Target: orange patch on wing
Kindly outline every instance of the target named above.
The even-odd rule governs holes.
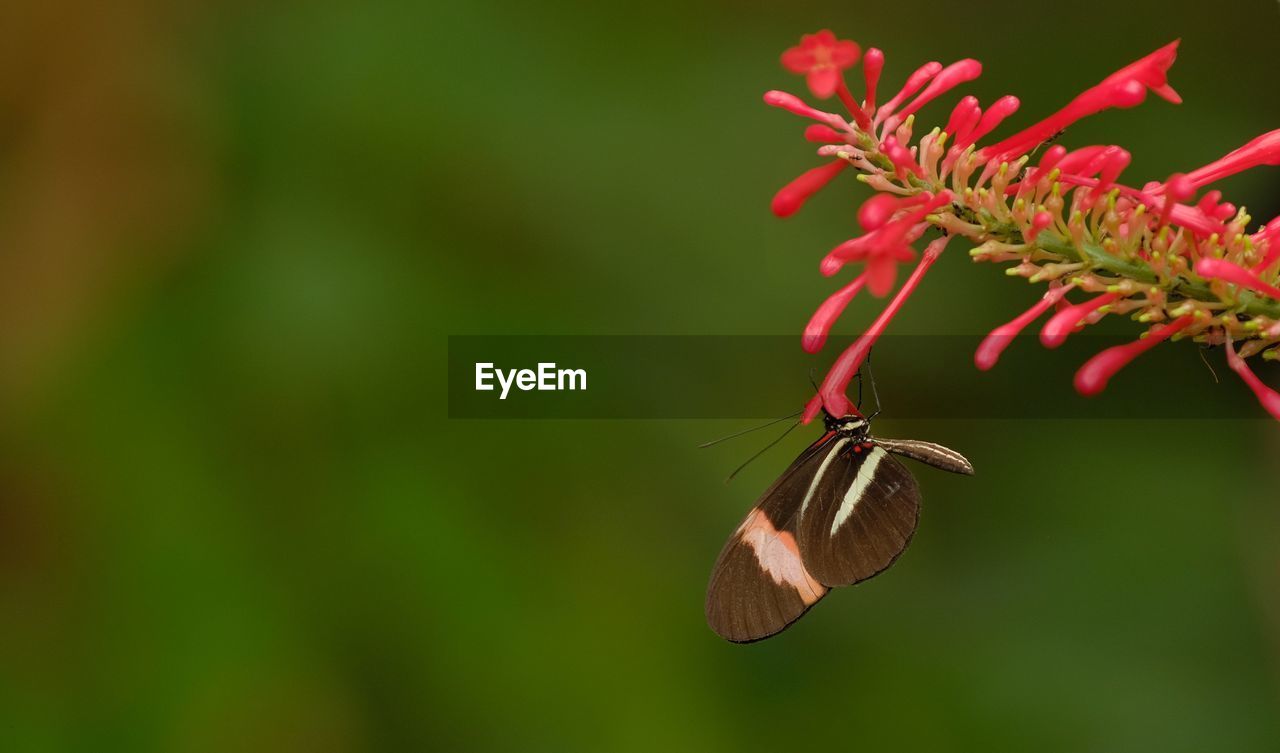
[[[741,526],[739,533],[743,541],[752,548],[762,569],[778,584],[786,584],[795,588],[806,606],[813,604],[826,593],[827,588],[813,578],[804,567],[794,535],[786,531],[778,531],[760,509],[755,509]]]

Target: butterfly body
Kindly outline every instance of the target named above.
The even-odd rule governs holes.
[[[861,416],[826,417],[826,433],[807,448],[759,499],[722,550],[713,569],[706,602],[706,615],[711,629],[732,642],[749,642],[768,637],[788,627],[833,588],[862,582],[889,567],[906,548],[914,533],[919,519],[920,493],[913,475],[895,456],[909,457],[955,473],[973,474],[972,465],[957,452],[928,442],[874,438],[869,433],[869,422]]]

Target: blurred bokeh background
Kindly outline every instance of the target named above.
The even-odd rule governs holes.
[[[826,27],[888,52],[888,86],[924,60],[978,56],[987,67],[973,94],[1022,96],[1024,123],[1173,37],[1185,40],[1171,80],[1187,101],[1108,113],[1070,129],[1064,144],[1121,143],[1134,153],[1130,182],[1192,168],[1280,124],[1275,55],[1280,13],[1275,1],[1013,3],[648,2],[625,7],[590,2],[122,3],[8,3],[0,11],[0,747],[7,751],[802,750],[828,745],[860,750],[1264,751],[1280,746],[1280,430],[1270,421],[880,421],[884,434],[928,437],[966,451],[980,471],[972,480],[921,472],[926,512],[913,548],[888,575],[829,599],[784,637],[745,648],[722,643],[702,623],[703,585],[717,551],[753,498],[808,438],[797,436],[726,487],[720,479],[759,442],[691,449],[743,421],[448,421],[444,370],[447,334],[795,334],[832,284],[815,273],[819,255],[850,232],[857,184],[843,181],[787,222],[767,213],[772,190],[814,162],[797,120],[760,104],[763,89],[801,87],[776,61],[801,33]],[[897,333],[976,334],[1022,310],[1035,292],[948,253],[894,326]],[[920,356],[917,370],[883,377],[886,403],[946,387],[948,371],[972,367]],[[1223,187],[1261,219],[1280,212],[1280,173],[1252,171]],[[1050,400],[1069,391],[1070,367],[1046,355],[1025,370],[1025,399]],[[1209,402],[1243,386],[1213,383],[1190,346],[1182,346]],[[1168,375],[1135,368],[1120,378],[1148,382],[1154,404]],[[841,330],[855,333],[879,304],[860,299]]]

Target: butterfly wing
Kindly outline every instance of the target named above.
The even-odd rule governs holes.
[[[829,470],[818,478],[813,493],[799,516],[797,539],[806,569],[819,582],[828,587],[848,585],[868,579],[889,567],[906,548],[915,531],[919,517],[920,495],[917,483],[907,468],[885,449],[877,445],[853,444],[842,449]]]
[[[954,450],[934,443],[917,440],[883,439],[878,437],[875,442],[889,452],[914,459],[945,471],[966,475],[974,475],[973,465],[962,455]]]
[[[828,589],[806,570],[797,539],[797,524],[801,507],[814,487],[814,482],[831,467],[845,441],[828,434],[809,447],[759,499],[723,548],[712,570],[705,607],[708,624],[720,636],[734,642],[750,642],[774,635],[789,626],[825,595]]]

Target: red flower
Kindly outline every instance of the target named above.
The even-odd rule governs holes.
[[[1077,121],[1110,108],[1131,108],[1144,101],[1148,89],[1174,104],[1182,102],[1179,96],[1167,83],[1167,72],[1175,60],[1179,42],[1176,41],[1110,75],[1100,83],[1079,95],[1066,106],[1053,115],[996,144],[983,148],[980,152],[984,160],[995,164],[1016,159]]]
[[[857,43],[849,40],[838,40],[832,32],[824,29],[814,34],[803,35],[800,44],[785,51],[781,57],[782,65],[792,72],[806,75],[808,85],[815,97],[828,98],[837,91],[841,78],[841,71],[855,66],[861,55],[861,49]]]

